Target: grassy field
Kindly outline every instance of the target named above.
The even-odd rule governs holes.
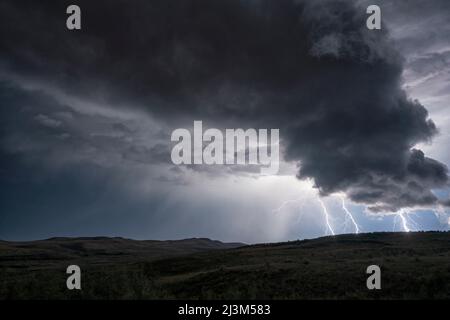
[[[450,233],[445,232],[383,233],[344,235],[292,242],[246,246],[242,244],[225,244],[205,239],[191,239],[177,242],[137,241],[115,238],[53,239],[41,242],[18,243],[0,242],[0,299],[261,299],[450,299]],[[82,290],[66,290],[66,267],[70,264],[78,264],[82,270]],[[380,265],[382,271],[381,290],[368,290],[366,286],[366,267],[372,264]]]

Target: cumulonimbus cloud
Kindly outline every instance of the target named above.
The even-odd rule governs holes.
[[[298,178],[312,178],[322,194],[345,192],[354,201],[367,204],[372,211],[395,211],[404,207],[433,206],[440,202],[431,190],[448,186],[448,177],[446,165],[427,157],[414,147],[419,143],[430,140],[438,131],[424,106],[408,97],[401,87],[402,59],[392,45],[387,30],[367,30],[365,9],[350,1],[336,0],[319,1],[295,0],[214,1],[206,0],[156,0],[152,1],[78,1],[83,13],[83,30],[71,33],[60,27],[65,22],[64,5],[50,6],[48,2],[6,1],[1,4],[0,20],[9,26],[0,28],[1,42],[0,57],[4,73],[16,74],[46,82],[72,94],[101,99],[117,107],[125,105],[139,106],[167,123],[205,119],[222,126],[279,128],[285,151],[285,160],[299,162]],[[29,16],[30,8],[34,8],[35,14]]]

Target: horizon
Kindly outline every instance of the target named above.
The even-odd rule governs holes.
[[[416,231],[378,231],[362,233],[342,233],[334,235],[324,235],[313,238],[292,239],[276,242],[265,242],[247,243],[236,241],[225,241],[218,239],[203,237],[182,238],[176,239],[149,239],[129,238],[118,236],[105,236],[101,235],[93,236],[58,236],[46,238],[27,240],[5,240],[0,238],[0,241],[5,242],[17,243],[45,241],[62,239],[66,240],[100,240],[104,239],[111,240],[116,239],[146,242],[144,241],[165,242],[178,242],[188,240],[205,240],[213,242],[219,242],[225,244],[243,244],[244,246],[265,245],[278,244],[294,242],[299,242],[322,239],[329,238],[337,238],[347,236],[355,236],[355,237],[368,235],[381,234],[398,234],[411,235],[425,233],[450,233],[450,230],[420,230]]]

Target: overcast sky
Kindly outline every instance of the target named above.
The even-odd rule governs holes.
[[[13,240],[41,239],[56,236],[120,236],[141,239],[170,239],[205,237],[226,241],[266,242],[317,237],[333,233],[422,230],[448,230],[450,139],[450,2],[446,0],[373,1],[237,0],[70,1],[45,1],[5,0],[0,3],[0,168],[1,182],[0,239]],[[279,174],[265,177],[255,166],[174,166],[170,159],[172,130],[192,127],[194,120],[202,120],[206,128],[279,128],[282,159]],[[82,31],[66,30],[66,6],[76,2],[82,10]],[[378,4],[382,11],[382,30],[366,29],[367,5]]]

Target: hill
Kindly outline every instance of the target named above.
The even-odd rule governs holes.
[[[31,269],[52,267],[56,264],[79,263],[93,265],[106,265],[125,262],[129,263],[135,261],[146,261],[212,250],[236,248],[245,245],[241,243],[225,243],[205,238],[195,238],[179,240],[170,240],[166,241],[148,240],[143,241],[127,239],[118,237],[113,238],[103,237],[87,237],[71,238],[59,237],[44,240],[25,242],[12,242],[0,241],[0,260],[2,268],[24,268]]]
[[[164,299],[169,298],[192,299],[403,299],[425,299],[450,298],[450,232],[412,232],[408,233],[379,233],[335,236],[308,240],[246,246],[239,244],[224,244],[205,239],[194,239],[171,242],[139,241],[111,238],[50,239],[42,242],[18,243],[0,243],[0,256],[2,260],[0,271],[0,299],[49,299]],[[82,269],[82,291],[68,291],[65,287],[65,267],[76,261]],[[380,265],[382,272],[382,290],[371,291],[366,288],[366,267],[373,264]]]

